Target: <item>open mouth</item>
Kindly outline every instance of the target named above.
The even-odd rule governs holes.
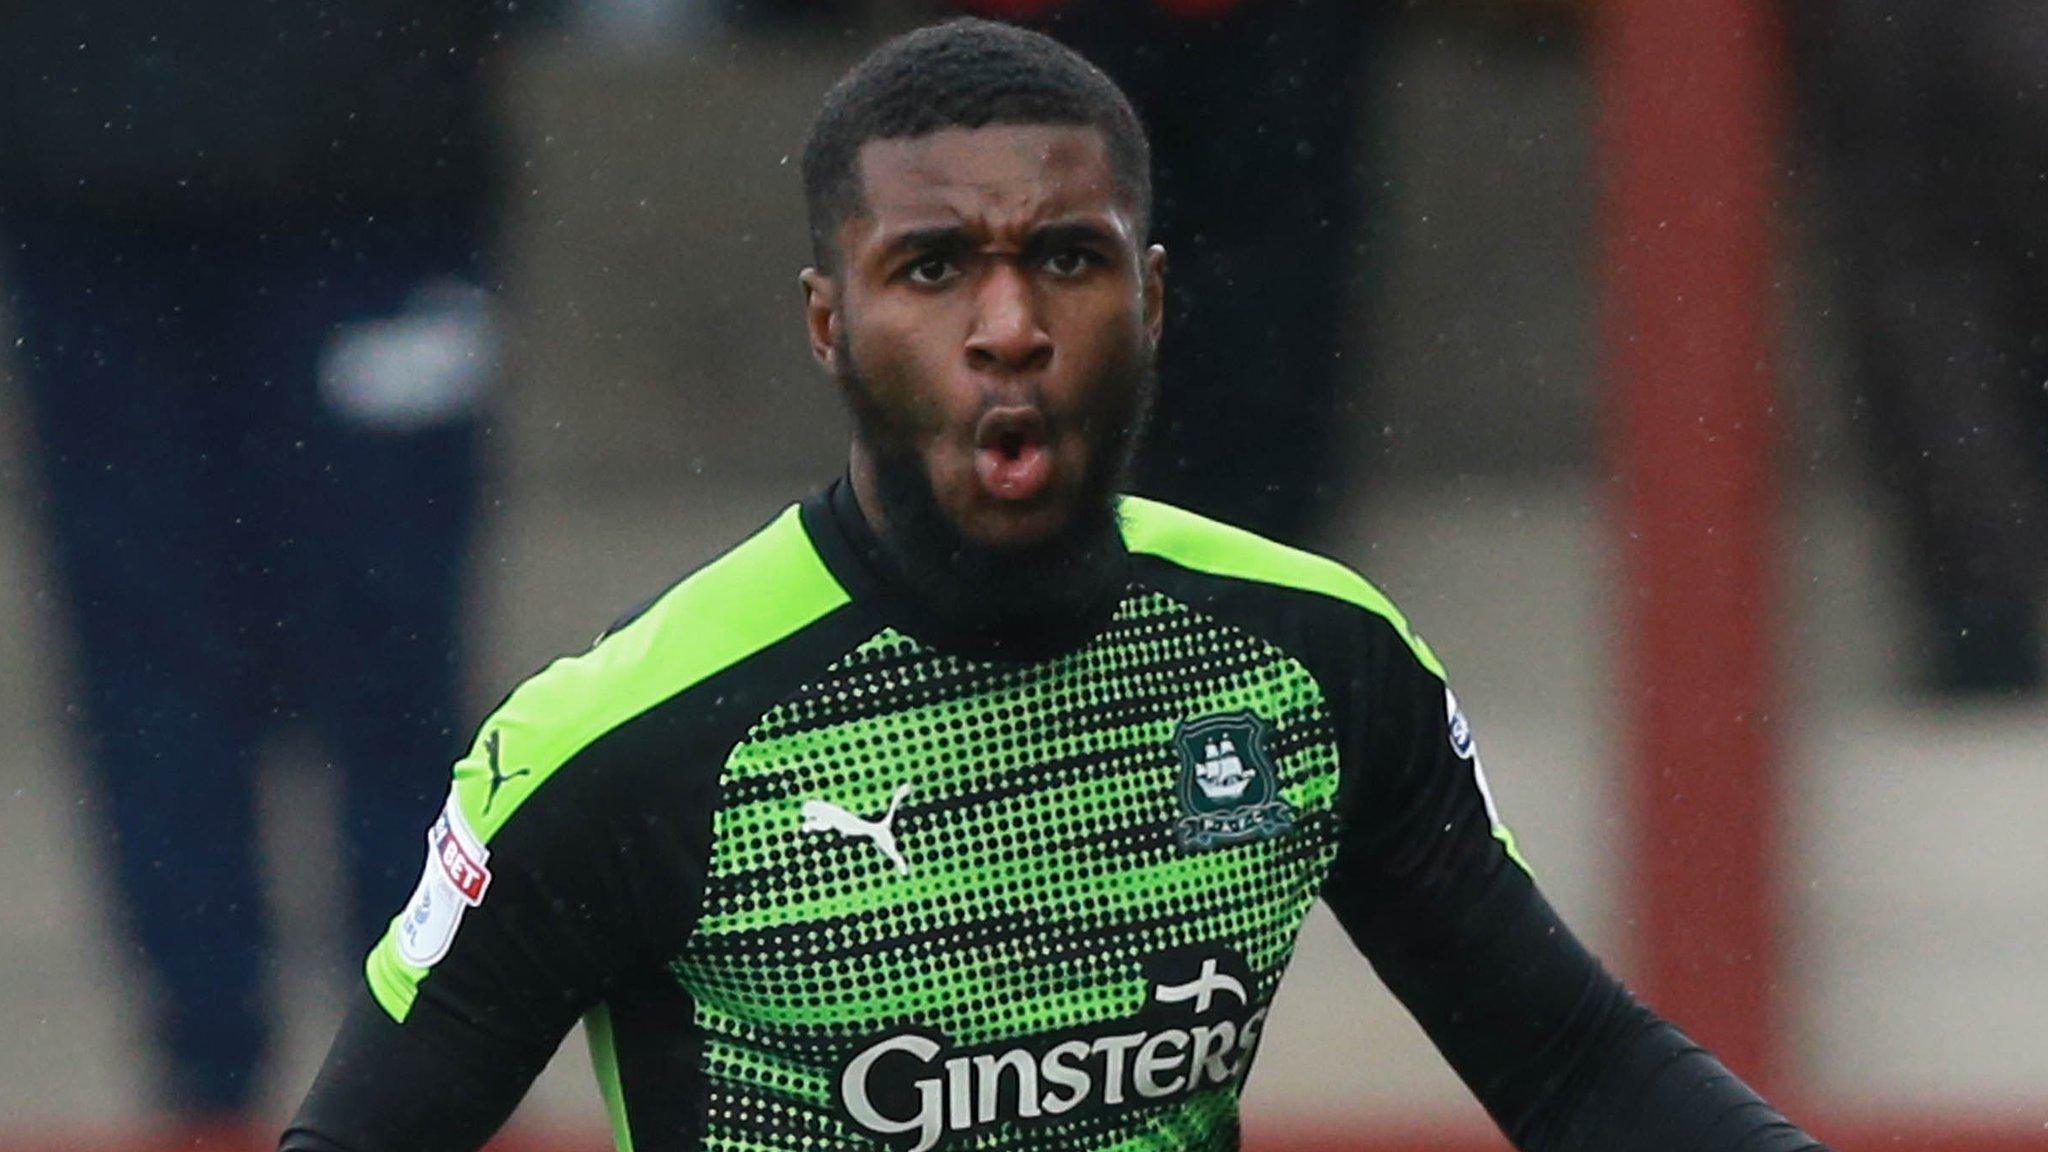
[[[1049,483],[1052,464],[1047,423],[1042,413],[1035,408],[1011,407],[989,410],[976,425],[975,456],[976,474],[989,495],[1004,501],[1028,501],[1039,495]]]

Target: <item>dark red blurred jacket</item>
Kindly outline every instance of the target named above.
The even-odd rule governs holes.
[[[955,0],[957,6],[989,16],[1009,20],[1028,21],[1039,20],[1070,0]],[[1173,15],[1194,18],[1218,16],[1241,5],[1245,0],[1150,0],[1157,7]]]

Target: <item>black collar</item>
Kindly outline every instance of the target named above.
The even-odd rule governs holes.
[[[1046,659],[1078,649],[1099,633],[1113,615],[1126,587],[1123,580],[1106,581],[1106,592],[1083,610],[1058,618],[1038,617],[1024,627],[999,625],[994,618],[967,612],[947,615],[916,596],[901,572],[900,563],[873,530],[860,509],[849,480],[843,477],[804,501],[799,511],[805,528],[829,569],[856,602],[892,627],[933,647],[978,660],[1029,662]],[[1128,558],[1120,549],[1115,563],[1124,567]]]

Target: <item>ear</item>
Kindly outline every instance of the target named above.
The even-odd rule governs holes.
[[[808,341],[814,359],[829,372],[837,372],[836,360],[841,326],[839,304],[839,286],[834,278],[815,267],[806,267],[800,275],[799,281],[804,293]]]
[[[1166,251],[1162,245],[1153,244],[1144,251],[1142,261],[1143,320],[1152,348],[1156,353],[1162,336],[1165,305],[1165,276],[1168,261]]]

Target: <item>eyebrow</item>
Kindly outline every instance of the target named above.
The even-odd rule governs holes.
[[[1072,220],[1051,223],[1032,230],[1027,236],[1025,250],[1027,254],[1037,254],[1077,246],[1115,247],[1119,239],[1114,232],[1098,223],[1088,220]]]
[[[1026,254],[1036,254],[1076,245],[1114,246],[1118,236],[1110,229],[1092,220],[1065,220],[1034,227],[1027,235],[1023,248]],[[972,247],[976,241],[964,225],[948,224],[910,228],[886,240],[878,251],[886,258],[908,252],[954,252]]]
[[[970,247],[972,240],[966,228],[959,225],[938,225],[908,229],[888,239],[877,251],[885,258],[908,252],[957,251]]]

